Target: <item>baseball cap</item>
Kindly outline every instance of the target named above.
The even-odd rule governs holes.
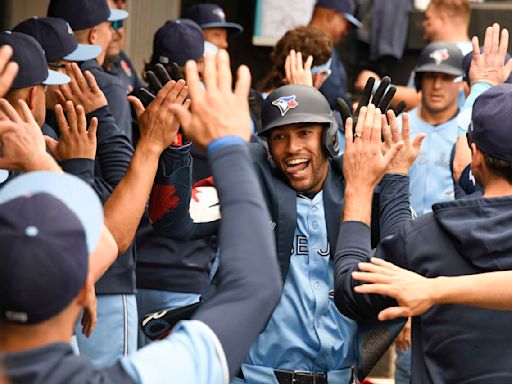
[[[477,98],[473,107],[472,118],[468,131],[469,136],[471,141],[475,143],[477,147],[487,154],[498,159],[512,163],[512,121],[509,116],[512,116],[512,84],[505,83],[492,87]]]
[[[41,46],[33,37],[26,34],[17,32],[5,31],[0,34],[0,45],[10,45],[13,50],[13,54],[11,60],[17,63],[19,67],[18,73],[12,85],[12,89],[18,89],[42,84],[47,85],[59,85],[66,84],[71,80],[67,75],[48,69],[45,53]]]
[[[422,51],[417,65],[415,69],[415,85],[417,90],[421,90],[421,77],[423,73],[442,73],[454,76],[455,77],[454,81],[460,81],[464,73],[462,67],[463,55],[457,45],[443,42],[435,42],[427,45]]]
[[[168,21],[155,33],[153,45],[153,53],[151,61],[152,64],[160,63],[163,64],[168,64],[175,62],[182,67],[189,60],[198,60],[203,56],[204,50],[204,35],[202,30],[194,21],[187,19],[180,19],[175,21]]]
[[[14,27],[13,31],[24,33],[34,37],[40,44],[45,51],[46,59],[48,63],[63,59],[70,61],[84,61],[96,58],[101,52],[101,48],[99,45],[83,44],[78,44],[71,27],[68,22],[63,19],[51,17],[33,17],[20,23]]]
[[[227,29],[230,35],[237,34],[243,32],[243,27],[238,24],[226,21],[225,11],[219,6],[215,4],[197,4],[188,8],[183,14],[183,18],[191,19],[199,25],[202,29],[213,28],[223,28]]]
[[[118,9],[110,9],[106,0],[51,0],[48,9],[47,16],[54,17],[59,17],[69,22],[73,30],[77,31],[93,27],[103,22],[123,20],[128,17],[128,12]]]
[[[22,175],[9,182],[0,192],[0,240],[2,244],[0,251],[0,320],[28,324],[38,323],[48,319],[62,311],[82,288],[87,276],[89,254],[94,250],[99,239],[103,221],[103,213],[101,203],[92,189],[83,181],[71,175],[48,172],[34,172]]]
[[[353,25],[358,28],[362,27],[362,23],[354,16],[355,5],[353,0],[317,0],[316,6],[320,6],[326,8],[333,9],[340,13]]]

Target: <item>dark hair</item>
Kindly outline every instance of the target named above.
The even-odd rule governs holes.
[[[272,52],[272,67],[268,75],[261,82],[259,88],[263,91],[267,91],[284,85],[285,71],[284,67],[286,58],[292,49],[301,53],[305,61],[310,54],[313,58],[313,66],[324,64],[328,61],[332,53],[332,41],[326,33],[314,27],[305,26],[301,26],[286,32],[282,38],[276,44]]]
[[[493,157],[485,153],[483,153],[485,165],[489,169],[491,173],[502,178],[506,179],[509,184],[512,184],[512,163]]]

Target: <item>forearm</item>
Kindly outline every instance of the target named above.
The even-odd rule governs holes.
[[[421,98],[421,93],[417,91],[413,88],[411,88],[404,86],[397,86],[397,90],[394,97],[391,101],[391,106],[396,107],[402,100],[407,104],[406,110],[410,110],[416,108],[420,104]]]
[[[435,304],[459,304],[501,310],[512,310],[512,284],[510,284],[512,277],[512,271],[498,271],[493,272],[464,276],[442,277],[431,279],[432,297]]]
[[[409,177],[396,174],[386,174],[379,185],[380,187],[379,202],[380,236],[381,240],[393,234],[397,233],[402,223],[411,220],[412,216],[409,198]]]
[[[195,318],[204,322],[213,330],[219,339],[227,356],[229,369],[232,376],[237,372],[251,345],[265,325],[278,301],[281,289],[281,280],[278,269],[275,247],[268,214],[247,147],[240,145],[231,145],[213,152],[209,157],[218,190],[223,218],[220,223],[219,242],[221,253],[221,264],[218,274],[219,282],[216,295],[199,310]]]
[[[141,218],[144,212],[151,188],[153,184],[158,164],[159,153],[146,144],[143,140],[140,140],[131,162],[125,175],[104,205],[105,223],[111,232],[119,248],[119,254],[124,253],[130,245],[134,237]]]
[[[345,191],[343,221],[352,221],[361,222],[369,226],[371,222],[371,210],[373,194],[373,189],[366,187],[358,187],[347,184]]]
[[[118,254],[118,247],[112,235],[105,225],[104,225],[100,234],[100,238],[96,248],[89,258],[89,272],[93,278],[94,283],[98,281],[116,259]]]

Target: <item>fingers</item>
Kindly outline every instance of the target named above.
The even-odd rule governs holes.
[[[72,63],[68,65],[68,69],[70,67],[71,71],[70,71],[81,91],[84,93],[89,89],[89,85],[79,67],[76,63]]]
[[[74,106],[72,102],[68,101],[65,105],[65,110],[67,119],[67,123],[69,127],[70,130],[76,131],[78,128],[78,119],[76,111]],[[83,107],[82,110],[83,112]]]
[[[14,62],[9,61],[12,55],[13,51],[11,47],[7,45],[5,45],[0,48],[0,97],[5,95],[9,90],[18,72],[18,64]]]
[[[237,74],[237,79],[234,92],[237,97],[248,107],[248,97],[250,89],[251,83],[251,76],[250,71],[248,67],[243,65],[239,67]]]
[[[392,100],[397,90],[398,89],[394,86],[390,86],[388,90],[384,95],[384,96],[378,105],[378,108],[383,112],[387,111]]]
[[[501,32],[501,37],[498,50],[499,54],[499,56],[504,58],[508,52],[509,34],[508,30],[505,27]]]
[[[389,165],[398,154],[404,145],[403,141],[398,143],[395,143],[391,148],[384,156],[385,164]]]
[[[421,134],[420,134],[415,138],[413,142],[413,146],[417,153],[418,152],[419,152],[421,148],[421,145],[426,136],[427,135],[423,133]]]
[[[399,318],[404,318],[409,317],[410,312],[408,308],[404,307],[388,307],[382,311],[378,314],[378,318],[380,321],[391,320]]]
[[[387,148],[390,148],[392,145],[392,137],[390,124],[387,123],[386,116],[382,114],[382,136],[384,140],[384,142]]]
[[[174,81],[170,81],[162,88],[160,90],[156,95],[155,99],[154,100],[148,107],[149,108],[156,108],[163,104],[166,100],[169,93],[174,91],[175,90],[176,82]]]
[[[398,116],[406,109],[407,105],[404,101],[400,101],[396,107],[394,108],[394,112],[395,116]]]
[[[5,117],[13,122],[22,122],[22,120],[20,116],[16,110],[14,108],[8,101],[4,99],[0,99],[0,109],[2,113],[3,113]]]
[[[58,144],[58,141],[57,141],[52,138],[48,136],[44,136],[45,142],[47,148],[54,157],[56,156]]]
[[[371,131],[371,142],[375,145],[380,145],[382,138],[382,115],[381,110],[377,108],[375,111],[374,119]]]
[[[172,78],[171,77],[163,65],[159,63],[158,62],[155,66],[155,73],[157,76],[161,84],[163,85],[168,84],[166,83],[172,80]]]
[[[226,93],[231,92],[232,88],[232,80],[233,82],[230,64],[230,59],[228,54],[226,50],[220,49],[216,56],[217,66],[217,83],[218,89],[222,92]]]
[[[352,274],[353,279],[363,282],[367,283],[376,284],[389,284],[390,280],[389,276],[384,275],[376,273],[362,272],[354,271]]]
[[[500,28],[499,24],[495,23],[494,23],[492,27],[492,38],[491,53],[496,55],[499,51]]]
[[[204,77],[203,75],[205,85],[207,92],[213,94],[217,93],[218,89],[218,81],[215,55],[211,54],[212,53],[208,53],[204,55],[204,61],[203,65]]]
[[[59,127],[59,131],[63,137],[69,130],[69,128],[67,120],[64,114],[64,111],[62,105],[58,104],[55,107],[55,112],[57,123]]]
[[[480,49],[479,40],[477,36],[474,36],[472,39],[473,56],[471,60],[476,61],[480,60],[481,52],[480,54]]]
[[[393,270],[401,270],[401,268],[397,266],[392,263],[388,262],[383,259],[375,257],[372,257],[371,259],[371,263],[378,266],[385,267],[388,269]]]
[[[293,83],[292,78],[292,74],[290,60],[290,55],[288,55],[285,60],[285,67],[284,65],[285,71],[285,77],[286,81],[290,84]]]
[[[190,90],[191,99],[194,101],[194,104],[202,104],[205,99],[205,92],[200,80],[197,65],[195,61],[189,60],[186,64],[185,70],[186,74],[187,83]]]
[[[84,76],[91,91],[95,94],[102,92],[99,87],[93,74],[89,71],[85,71],[84,74]]]
[[[366,107],[369,103],[371,98],[373,87],[375,83],[375,78],[371,77],[367,79],[367,81],[366,85],[361,96],[357,109],[354,115],[355,116],[359,116],[361,108]]]
[[[186,96],[181,95],[182,90],[185,86],[185,81],[181,80],[177,83],[173,81],[174,85],[169,91],[166,95],[164,100],[161,106],[167,110],[168,110],[171,104],[178,102],[177,99],[180,94],[181,103],[180,101],[179,104],[182,104],[183,101]]]
[[[17,102],[21,110],[20,116],[24,122],[34,125],[38,125],[30,109],[27,104],[24,100],[19,99]]]
[[[162,88],[163,87],[154,72],[150,71],[146,71],[146,78],[148,82],[149,87],[152,93],[157,94]]]
[[[406,145],[410,145],[410,128],[409,117],[407,113],[404,113],[402,117],[402,139]],[[397,123],[397,127],[398,129],[398,125]]]
[[[341,98],[337,98],[337,102],[336,105],[337,109],[340,113],[343,122],[346,122],[348,118],[352,117],[351,113],[350,108],[346,102],[346,101]]]
[[[487,27],[486,30],[484,40],[484,47],[483,52],[486,56],[491,54],[492,49],[493,29],[492,27]]]
[[[362,138],[364,142],[370,141],[371,140],[372,132],[376,111],[376,107],[372,104],[370,104],[367,109],[366,117],[364,120],[362,135]],[[380,120],[380,115],[379,118]]]
[[[308,72],[310,72],[312,67],[313,60],[313,56],[310,55],[306,61],[304,65],[304,70]]]
[[[97,117],[93,117],[89,125],[88,132],[89,137],[96,137],[98,125],[99,125],[98,119]]]
[[[87,132],[87,128],[86,115],[84,109],[81,105],[79,105],[75,108],[74,109],[76,114],[77,122],[77,127],[76,127],[79,132]]]
[[[194,133],[191,128],[192,117],[192,113],[188,109],[191,100],[187,100],[183,105],[176,104],[172,104],[169,109],[178,119],[180,123],[182,129],[187,137],[192,139],[194,137]]]
[[[182,72],[180,68],[176,62],[173,62],[171,65],[171,78],[176,81],[180,80],[184,80],[184,77]]]
[[[141,115],[144,113],[145,109],[142,103],[137,97],[133,96],[128,96],[128,101],[130,102],[134,109],[136,114],[137,119],[140,119]]]
[[[348,151],[352,148],[353,142],[353,119],[349,116],[345,121],[345,150]]]
[[[356,139],[364,137],[363,136],[364,126],[368,111],[368,107],[362,107],[360,110],[358,117],[354,135],[354,142],[356,142]],[[357,140],[357,142],[361,142],[363,140]]]
[[[397,143],[403,140],[405,142],[403,139],[403,134],[401,139],[401,136],[400,138],[398,123],[396,116],[393,111],[388,111],[386,115],[389,122],[392,142]],[[391,147],[391,144],[388,146]]]
[[[382,80],[373,97],[371,103],[377,107],[380,103],[385,93],[391,82],[391,79],[387,76],[385,76]]]

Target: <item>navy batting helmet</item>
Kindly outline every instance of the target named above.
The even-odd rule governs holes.
[[[424,73],[428,72],[443,73],[457,77],[463,76],[464,74],[462,67],[463,55],[459,48],[454,44],[439,42],[435,42],[426,46],[421,53],[417,67],[415,69],[415,85],[418,92],[421,88],[421,78]]]
[[[273,128],[290,124],[299,123],[318,123],[326,126],[324,130],[323,139],[323,147],[328,157],[336,157],[339,152],[339,143],[337,134],[338,126],[333,113],[328,102],[319,90],[313,87],[304,85],[285,85],[273,91],[265,101],[262,110],[262,127],[258,134],[266,136]]]

